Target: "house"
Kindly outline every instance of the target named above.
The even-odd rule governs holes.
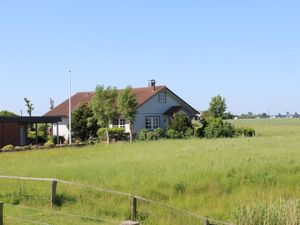
[[[151,130],[157,128],[166,129],[170,118],[174,113],[183,112],[187,114],[190,119],[194,118],[199,112],[165,86],[156,86],[155,81],[151,80],[147,87],[137,88],[133,88],[132,90],[136,97],[138,102],[137,111],[134,124],[133,125],[133,131],[136,133],[145,128]],[[45,114],[44,116],[57,116],[62,117],[62,121],[59,124],[58,130],[60,135],[64,135],[66,139],[68,136],[68,127],[69,101],[68,99]],[[89,103],[94,96],[94,92],[79,92],[71,97],[71,108],[72,112],[77,109],[80,105]],[[129,126],[125,120],[121,118],[116,118],[111,126],[124,128],[125,132],[129,132]],[[54,136],[57,129],[54,124]]]

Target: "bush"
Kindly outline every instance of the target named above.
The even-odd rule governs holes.
[[[12,151],[16,148],[12,145],[7,145],[3,147],[2,150],[5,151]]]
[[[186,138],[190,138],[195,136],[195,134],[194,130],[195,129],[189,128],[185,131],[184,135]]]
[[[255,130],[252,128],[244,128],[243,136],[244,135],[246,137],[252,137],[256,135]]]
[[[188,128],[192,128],[192,124],[191,121],[186,114],[181,112],[181,113],[174,114],[172,119],[170,120],[169,127],[167,128],[172,129],[178,132],[186,132]]]
[[[54,147],[54,141],[53,143],[52,139],[49,139],[44,145],[45,147],[50,148]]]
[[[138,134],[138,140],[143,141],[147,140],[147,136],[148,130],[145,128],[141,130],[140,131]]]
[[[147,140],[149,141],[153,140],[157,140],[158,138],[156,135],[156,133],[152,131],[148,131],[150,132],[147,132],[146,137],[147,135]]]
[[[173,129],[168,129],[166,134],[167,138],[173,139],[177,139],[182,137],[181,136],[180,132],[177,131]]]
[[[225,122],[220,118],[210,118],[207,125],[204,130],[205,137],[210,138],[229,137],[233,137],[235,134],[235,130],[234,126],[230,123],[229,122]]]
[[[239,136],[250,137],[256,136],[254,135],[256,134],[254,129],[252,128],[245,128],[241,127],[243,128],[236,128],[235,132],[235,136]]]
[[[121,128],[110,128],[108,129],[109,137],[111,138],[117,140],[115,141],[119,141],[123,139],[124,139],[125,136],[124,135],[125,129]],[[97,132],[98,137],[101,141],[105,141],[107,140],[106,133],[106,128],[100,128]]]
[[[167,135],[166,134],[165,130],[164,130],[160,128],[157,128],[152,131],[154,132],[156,137],[159,139],[159,138],[163,138]]]

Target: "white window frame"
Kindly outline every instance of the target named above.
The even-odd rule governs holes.
[[[160,92],[162,93],[158,93],[158,102],[161,103],[166,103],[166,92]]]
[[[154,130],[152,129],[160,128],[160,117],[158,116],[145,116],[145,128],[149,130]]]
[[[117,119],[113,122],[118,122],[114,124],[113,123],[113,127],[121,128],[125,129],[126,123],[126,119],[120,118]]]

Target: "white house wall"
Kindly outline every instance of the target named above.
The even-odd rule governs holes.
[[[158,100],[158,94],[155,95],[151,98],[144,104],[140,107],[138,108],[135,120],[134,127],[134,132],[137,132],[144,128],[145,128],[145,117],[148,116],[156,116],[160,118],[160,128],[166,129],[167,128],[167,124],[165,119],[164,114],[167,110],[173,106],[179,106],[182,104],[181,103],[177,98],[173,97],[170,93],[166,92],[166,102],[164,103],[159,103]]]
[[[68,129],[67,127],[69,123],[68,118],[69,117],[62,117],[62,121],[58,123],[59,133],[58,131],[59,135],[60,136],[64,136],[64,137],[67,141],[68,137]],[[57,136],[57,126],[55,123],[53,126],[53,135],[56,136]]]

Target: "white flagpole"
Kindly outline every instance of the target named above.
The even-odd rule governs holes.
[[[71,70],[69,70],[70,77],[69,78],[69,144],[72,144],[72,135],[71,131],[72,133],[71,120],[71,83],[72,85],[71,80]]]

